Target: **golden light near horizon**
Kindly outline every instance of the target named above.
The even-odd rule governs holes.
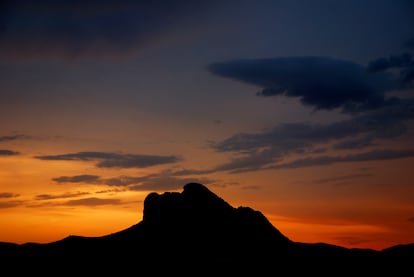
[[[405,183],[401,186],[382,184],[387,178],[407,171],[408,163],[401,163],[399,172],[395,172],[395,167],[389,167],[390,162],[384,162],[384,169],[373,184],[352,185],[310,182],[305,189],[302,185],[303,180],[314,176],[319,170],[324,171],[323,167],[304,170],[300,176],[291,175],[289,170],[275,173],[271,171],[246,173],[239,177],[223,174],[206,174],[209,179],[216,180],[209,186],[233,206],[249,206],[264,213],[275,227],[291,239],[317,242],[324,238],[326,242],[352,247],[361,245],[376,249],[383,249],[396,241],[403,243],[411,239],[412,224],[407,220],[404,227],[404,214],[411,209],[409,199],[399,207],[393,200],[402,197],[407,192]],[[157,175],[159,169],[103,169],[96,166],[94,161],[46,161],[37,159],[30,153],[0,158],[2,192],[10,192],[10,197],[2,199],[2,226],[0,235],[7,241],[22,243],[30,241],[49,242],[71,235],[97,236],[117,231],[139,222],[142,218],[143,201],[151,189],[133,190],[123,185],[107,185],[103,180]],[[59,177],[84,176],[100,176],[95,179],[76,182],[56,182]],[[366,197],[366,193],[372,194],[369,186],[377,186],[377,196],[370,199]],[[338,164],[338,170],[342,172],[351,171],[353,166],[347,168]],[[184,181],[173,190],[180,191]],[[219,181],[230,177],[227,182]],[[337,217],[342,213],[343,220]],[[396,198],[389,198],[394,193]],[[353,219],[345,214],[352,214]],[[158,192],[171,190],[167,188]],[[393,229],[406,230],[398,232]],[[360,174],[355,177],[366,177]],[[26,231],[31,229],[30,236]],[[394,238],[388,240],[382,237]],[[395,221],[399,217],[401,222]],[[329,191],[335,192],[336,196]]]

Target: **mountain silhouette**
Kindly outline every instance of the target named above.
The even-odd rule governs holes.
[[[300,274],[317,274],[321,276],[343,276],[363,274],[388,274],[399,276],[411,271],[414,264],[414,244],[398,245],[380,251],[369,249],[348,248],[325,243],[306,243],[292,241],[271,224],[262,213],[249,207],[233,207],[202,184],[190,183],[183,186],[183,192],[165,192],[161,194],[153,192],[147,195],[144,201],[143,219],[135,225],[111,234],[97,237],[72,236],[50,243],[31,243],[17,244],[5,242],[0,243],[0,261],[3,270],[11,269],[14,275],[27,274],[57,275],[114,274],[118,276],[157,276],[161,274],[189,274],[196,276],[211,274],[233,276],[237,274],[257,276],[282,276]]]

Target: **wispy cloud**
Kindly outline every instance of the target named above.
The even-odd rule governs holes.
[[[70,183],[79,183],[96,184],[100,184],[112,186],[117,186],[121,187],[139,183],[149,179],[156,174],[149,174],[151,175],[146,175],[138,177],[128,176],[120,176],[108,178],[104,178],[100,176],[94,175],[84,175],[66,176],[62,176],[51,179],[59,184]]]
[[[316,180],[313,181],[316,183],[332,183],[348,181],[356,179],[358,179],[366,177],[370,177],[373,175],[368,173],[363,173],[361,174],[355,174],[343,175],[327,178],[323,178]]]
[[[62,176],[55,178],[51,179],[57,183],[95,183],[100,181],[100,177],[96,175],[78,175],[74,176]]]
[[[247,185],[249,186],[245,186],[241,187],[241,189],[246,190],[257,190],[261,189],[261,186],[257,185]]]
[[[0,198],[14,198],[19,196],[21,195],[9,192],[0,192]]]
[[[14,134],[16,135],[0,136],[0,142],[15,141],[15,140],[28,139],[32,137],[26,135],[20,134]]]
[[[19,152],[5,149],[0,149],[0,156],[12,156],[21,154]]]
[[[175,176],[175,172],[168,170],[157,173],[140,176],[122,176],[106,178],[94,175],[86,175],[64,176],[51,179],[59,184],[70,183],[78,183],[95,184],[118,187],[121,187],[126,190],[153,191],[157,191],[181,189],[186,183],[195,182],[206,184],[210,184],[214,182],[214,180],[207,178],[183,178]]]
[[[203,170],[188,170],[195,174],[204,174],[219,171],[228,171],[231,173],[239,173],[258,170],[270,170],[300,168],[314,166],[325,166],[338,163],[357,162],[378,161],[391,160],[414,157],[414,149],[405,149],[401,150],[391,149],[376,149],[374,150],[355,154],[339,155],[327,155],[309,156],[304,158],[296,159],[284,163],[282,158],[278,159],[275,158],[271,160],[253,159],[254,156],[248,155],[246,158],[234,159],[227,163],[223,164],[211,169]],[[177,172],[178,176],[182,172]],[[243,165],[242,162],[246,162]]]
[[[19,197],[21,195],[9,192],[0,192],[0,199],[2,199],[2,201],[0,201],[0,209],[5,208],[10,208],[22,205],[23,201],[21,200],[16,200],[15,198]],[[3,199],[7,199],[8,200],[3,200]]]
[[[42,194],[36,195],[35,199],[38,200],[49,200],[53,199],[70,198],[77,197],[85,195],[90,194],[89,192],[67,192],[69,193],[58,194],[52,195],[54,194]]]
[[[274,169],[295,168],[324,165],[330,165],[335,163],[354,162],[358,162],[384,160],[391,160],[405,158],[414,157],[414,149],[400,150],[393,150],[387,149],[385,150],[376,150],[355,154],[342,155],[330,156],[327,155],[311,157],[303,158],[284,163],[280,163],[278,164],[265,167],[264,169]]]
[[[23,204],[23,201],[17,200],[14,200],[10,201],[0,201],[0,209],[7,208],[11,208],[15,207],[20,206]]]
[[[122,203],[120,199],[109,199],[101,198],[92,197],[88,198],[85,198],[70,200],[67,201],[59,204],[59,205],[66,206],[93,206],[112,205],[118,205]]]
[[[178,162],[182,159],[176,156],[148,155],[132,154],[128,154],[105,152],[78,152],[76,153],[72,153],[56,155],[50,155],[36,156],[34,157],[41,160],[68,161],[95,161],[97,167],[104,168],[144,168],[159,165]]]
[[[398,138],[408,133],[412,119],[414,119],[414,100],[408,99],[401,99],[396,101],[391,105],[358,115],[352,116],[348,119],[326,124],[308,123],[296,123],[280,124],[267,131],[256,133],[244,133],[236,134],[224,140],[211,144],[212,148],[219,152],[236,153],[235,157],[228,162],[206,170],[187,170],[176,174],[202,174],[217,171],[228,171],[237,172],[267,169],[294,168],[315,165],[331,164],[339,162],[355,162],[360,161],[394,159],[413,156],[412,149],[384,149],[380,147],[381,143]],[[361,151],[359,153],[348,155],[315,155],[326,153],[330,150],[340,151],[349,150]],[[294,161],[284,162],[288,157],[299,154],[305,157]],[[375,145],[376,149],[372,149]]]

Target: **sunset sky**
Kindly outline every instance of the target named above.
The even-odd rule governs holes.
[[[234,207],[247,206],[260,211],[288,238],[301,242],[324,242],[347,247],[381,249],[414,241],[414,2],[401,0],[301,1],[275,0],[175,1],[57,0],[43,1],[6,0],[0,3],[0,241],[20,243],[56,241],[69,235],[98,236],[122,230],[142,220],[143,201],[149,192],[181,191],[187,182],[200,182]]]

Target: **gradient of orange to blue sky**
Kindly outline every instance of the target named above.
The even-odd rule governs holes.
[[[414,242],[414,29],[414,5],[412,1],[395,0],[329,1],[246,0],[208,1],[98,1],[86,0],[30,1],[2,1],[0,10],[0,242],[51,242],[70,235],[97,236],[119,231],[141,221],[144,199],[149,192],[180,191],[187,182],[200,182],[234,207],[247,206],[260,211],[285,235],[294,241],[323,242],[349,247],[381,249],[394,245]]]

